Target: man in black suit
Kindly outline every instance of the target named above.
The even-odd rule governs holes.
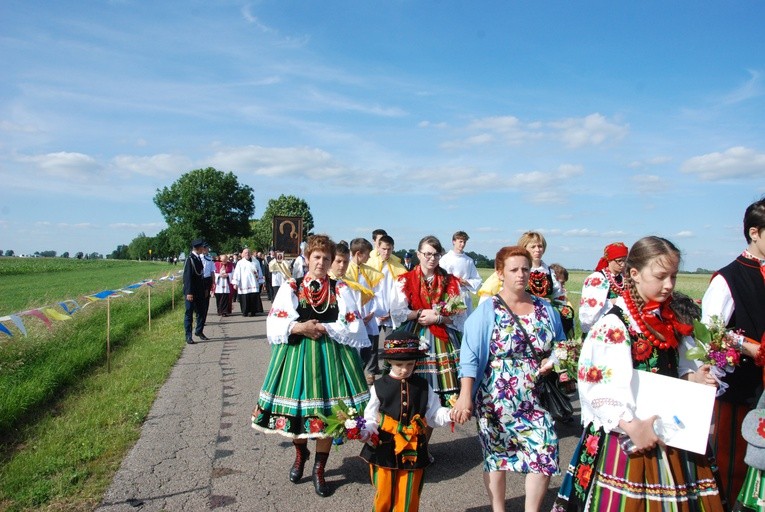
[[[206,313],[205,309],[208,305],[209,289],[205,287],[204,271],[203,247],[205,243],[203,239],[197,239],[192,242],[193,249],[186,260],[183,275],[183,291],[185,298],[185,313],[184,322],[186,341],[189,345],[195,343],[192,337],[192,320],[195,313],[197,323],[195,331],[196,336],[203,340],[209,340],[203,333]]]

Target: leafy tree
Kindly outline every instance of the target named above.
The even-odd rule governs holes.
[[[47,251],[35,252],[35,255],[37,255],[41,257],[49,257],[53,258],[56,257],[56,251],[50,250],[45,250]]]
[[[145,260],[150,258],[149,251],[152,247],[153,243],[153,239],[147,236],[142,232],[135,238],[131,242],[128,247],[128,254],[131,260]]]
[[[62,258],[69,258],[70,256],[68,251],[63,253],[59,256]]]
[[[5,256],[12,257],[15,255],[14,251],[12,250],[6,250],[5,252]]]
[[[110,259],[125,259],[123,260],[129,259],[128,245],[118,245],[117,247],[109,256]]]
[[[100,253],[96,252],[92,252],[86,257],[89,259],[103,259],[103,257]]]
[[[79,251],[81,252],[77,252],[75,256],[76,259],[83,259],[84,255],[83,252]]]
[[[309,206],[306,201],[295,196],[282,194],[277,199],[270,199],[261,218],[253,222],[253,235],[255,248],[265,250],[272,245],[273,237],[273,220],[274,216],[292,216],[301,217],[303,221],[303,232],[300,237],[301,241],[306,239],[312,232],[314,225],[314,221]]]
[[[254,212],[254,199],[252,187],[241,185],[233,173],[225,173],[210,167],[191,171],[182,176],[170,186],[157,191],[153,200],[163,215],[168,226],[166,235],[169,243],[167,250],[177,254],[183,250],[187,250],[191,240],[196,237],[204,237],[216,250],[234,239],[250,236],[251,232],[249,221]]]

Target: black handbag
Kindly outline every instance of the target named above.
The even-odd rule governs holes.
[[[572,417],[574,410],[571,402],[567,395],[563,392],[558,383],[559,375],[553,371],[537,380],[536,385],[536,389],[538,394],[540,405],[551,414],[554,419],[560,421],[567,421]],[[509,312],[523,335],[526,347],[536,361],[541,369],[541,361],[533,347],[530,339],[523,325],[518,317],[509,307],[501,297],[497,293],[496,297]]]

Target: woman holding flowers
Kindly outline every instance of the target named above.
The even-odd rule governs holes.
[[[553,511],[721,511],[724,507],[707,457],[662,444],[654,430],[655,417],[641,418],[634,416],[635,402],[630,387],[634,369],[715,385],[708,365],[701,366],[685,357],[686,349],[693,347],[692,328],[679,320],[672,307],[672,296],[680,260],[680,251],[667,239],[652,236],[639,239],[629,251],[626,263],[625,290],[612,309],[593,326],[584,342],[579,361],[579,386],[582,420],[585,428],[559,492]],[[636,451],[627,454],[619,443],[620,434],[628,436]]]
[[[466,315],[466,305],[462,302],[459,279],[443,270],[438,264],[443,251],[441,243],[434,235],[425,236],[419,243],[418,250],[419,265],[399,277],[391,305],[391,316],[396,325],[402,325],[401,329],[416,333],[427,356],[417,361],[414,373],[426,379],[441,400],[442,405],[446,405],[453,394],[455,398],[459,390],[459,383],[457,375],[461,334]]]
[[[762,367],[765,363],[765,330],[765,198],[761,198],[746,209],[743,221],[743,230],[748,247],[735,260],[714,275],[702,301],[702,322],[709,324],[714,317],[731,330],[738,331],[742,355],[741,362],[733,371],[722,379],[729,387],[717,400],[715,410],[715,428],[713,444],[722,481],[723,491],[729,503],[733,503],[745,482],[746,470],[744,459],[747,444],[741,434],[740,427],[747,412],[753,408],[763,384]],[[753,504],[751,491],[748,496],[738,496],[744,505]],[[765,498],[765,486],[757,485],[761,496]],[[746,478],[747,487],[754,488],[754,480]]]
[[[525,511],[539,511],[551,475],[558,473],[558,440],[551,415],[540,406],[535,387],[537,378],[550,372],[551,366],[544,357],[550,352],[554,340],[565,340],[560,318],[549,302],[526,292],[533,258],[524,247],[503,247],[496,255],[495,264],[496,274],[502,283],[501,292],[481,303],[466,321],[460,363],[461,391],[455,406],[456,419],[462,424],[475,412],[484,461],[484,481],[494,512],[505,511],[506,471],[526,473]]]
[[[307,439],[316,439],[316,453],[312,476],[315,492],[324,498],[332,493],[324,478],[324,471],[332,441],[323,419],[331,415],[333,406],[341,402],[358,410],[363,410],[369,399],[369,392],[363,374],[359,350],[370,344],[354,300],[345,283],[328,278],[328,272],[335,255],[335,243],[324,234],[309,237],[305,252],[308,263],[308,271],[300,281],[291,280],[279,289],[267,318],[267,336],[272,348],[268,370],[252,418],[252,428],[267,433],[277,433],[292,439],[297,454],[289,473],[289,480],[297,484],[302,477],[305,465],[310,455],[307,445]]]

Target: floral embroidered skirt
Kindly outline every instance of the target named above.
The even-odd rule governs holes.
[[[353,407],[362,414],[370,396],[363,373],[361,360],[357,349],[333,341],[327,335],[317,340],[306,338],[295,344],[273,344],[270,362],[252,419],[252,428],[267,433],[277,433],[294,438],[321,438],[328,437],[324,432],[325,425],[318,415],[330,416],[332,406],[343,400],[348,407]]]
[[[550,414],[541,407],[533,390],[534,384],[530,377],[531,366],[527,359],[492,359],[488,371],[480,382],[475,401],[478,435],[484,459],[483,471],[508,471],[553,475],[559,472],[558,440]]]
[[[459,351],[461,344],[461,332],[447,327],[448,338],[443,340],[434,336],[428,328],[417,325],[412,321],[407,321],[398,329],[414,331],[420,340],[421,347],[427,343],[426,357],[417,360],[415,365],[414,374],[426,379],[429,384],[439,397],[442,406],[448,406],[452,398],[456,400],[460,387],[458,375]],[[384,372],[388,370],[390,367],[387,363],[383,365]]]
[[[590,425],[584,431],[560,488],[553,512],[570,511],[606,512],[610,511],[629,512],[663,511],[694,512],[716,512],[724,510],[713,473],[706,456],[670,447],[664,448],[658,447],[648,454],[627,455],[620,447],[617,432],[606,434]]]
[[[733,509],[734,512],[738,512],[761,511],[765,510],[765,472],[749,466],[744,483],[738,495],[738,499]]]

